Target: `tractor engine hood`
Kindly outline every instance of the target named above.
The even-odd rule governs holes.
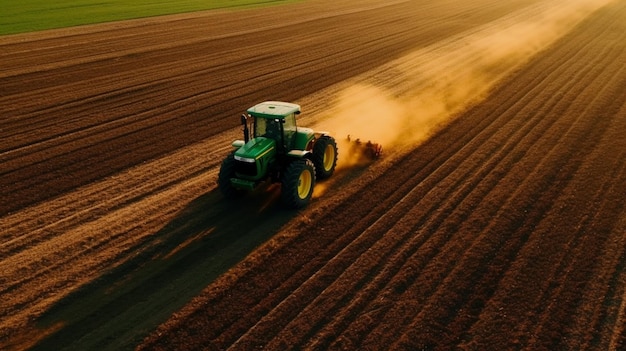
[[[266,155],[275,153],[276,151],[275,140],[269,138],[261,137],[257,137],[250,140],[235,152],[235,159],[239,161],[250,163],[255,163],[259,159]]]

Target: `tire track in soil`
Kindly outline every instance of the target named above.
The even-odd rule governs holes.
[[[485,218],[480,218],[482,215],[471,215],[466,218],[461,215],[457,215],[461,218],[452,218],[458,222],[447,223],[448,227],[441,232],[450,233],[461,224],[469,227],[478,226],[479,230],[482,225],[484,231],[497,234],[499,228],[506,226],[517,232],[522,232],[517,234],[518,238],[509,243],[510,247],[505,253],[498,256],[498,245],[506,245],[505,238],[501,238],[500,241],[489,242],[489,238],[484,235],[482,239],[485,242],[471,242],[464,247],[472,246],[469,252],[475,254],[462,257],[466,263],[471,263],[472,260],[479,260],[470,265],[477,270],[487,262],[483,261],[481,255],[486,251],[491,253],[490,255],[494,263],[501,263],[505,265],[500,269],[499,273],[497,267],[502,267],[497,265],[496,268],[492,268],[493,272],[484,273],[484,280],[490,284],[493,289],[493,284],[497,285],[513,259],[518,252],[520,247],[523,247],[533,230],[535,225],[541,223],[544,213],[549,210],[555,200],[568,185],[567,181],[559,181],[552,185],[551,180],[564,178],[562,179],[566,180],[570,172],[575,172],[583,161],[584,155],[567,156],[568,151],[576,148],[573,146],[584,145],[594,145],[603,136],[601,127],[592,133],[593,137],[588,139],[581,139],[582,134],[579,131],[587,131],[594,128],[590,127],[591,122],[588,114],[583,118],[579,116],[579,123],[572,126],[569,125],[569,121],[559,119],[559,113],[563,111],[567,111],[570,102],[565,97],[561,98],[553,99],[547,94],[542,97],[538,94],[541,99],[552,101],[550,110],[538,109],[541,112],[532,111],[521,114],[523,117],[534,114],[536,120],[544,117],[543,113],[547,113],[552,117],[550,121],[552,130],[554,130],[554,135],[546,131],[535,128],[535,135],[540,138],[541,144],[545,143],[552,149],[551,153],[543,154],[538,146],[532,146],[532,140],[526,140],[527,144],[514,145],[521,149],[522,156],[528,158],[533,162],[520,165],[520,161],[526,158],[518,156],[516,160],[514,156],[509,156],[513,159],[507,167],[511,170],[508,174],[505,170],[493,177],[496,182],[495,187],[505,187],[500,183],[512,183],[514,189],[520,184],[527,185],[533,190],[532,193],[539,196],[535,197],[526,195],[520,200],[515,199],[515,192],[512,196],[508,192],[496,191],[491,191],[501,198],[501,200],[488,200],[484,202],[490,203],[495,202],[494,206],[499,219],[494,224]],[[279,330],[280,334],[287,324],[288,330],[284,332],[286,334],[284,338],[278,338],[274,339],[275,344],[270,344],[266,346],[279,348],[285,346],[302,345],[317,332],[320,326],[330,322],[329,312],[333,312],[332,307],[326,305],[331,304],[341,305],[347,303],[352,297],[340,296],[335,295],[341,292],[338,284],[333,288],[332,284],[349,275],[361,269],[360,265],[367,266],[365,272],[377,272],[383,271],[380,267],[380,262],[369,262],[363,253],[374,245],[365,241],[370,239],[357,237],[356,240],[348,241],[359,251],[349,250],[350,246],[343,246],[339,254],[331,255],[332,259],[328,260],[328,265],[333,264],[337,264],[336,271],[329,269],[327,273],[321,265],[319,270],[314,270],[315,274],[308,276],[309,277],[305,284],[309,284],[309,286],[302,285],[301,288],[295,290],[286,298],[275,297],[274,294],[281,295],[280,288],[268,290],[272,293],[268,293],[261,292],[259,296],[268,296],[268,299],[260,301],[260,303],[252,309],[259,311],[253,315],[245,314],[253,320],[257,320],[258,316],[263,316],[261,311],[268,311],[269,306],[274,306],[267,316],[267,320],[258,320],[253,327],[246,329],[241,325],[249,322],[241,322],[233,324],[226,330],[233,330],[228,337],[217,336],[213,345],[219,348],[226,347],[233,336],[239,331],[246,331],[250,334],[245,334],[238,339],[238,343],[233,345],[234,348],[245,348],[263,345],[270,340],[270,338],[275,332],[271,331],[272,328]],[[419,282],[427,283],[433,276],[448,285],[452,284],[452,287],[459,292],[456,296],[457,300],[452,299],[452,303],[459,303],[462,307],[464,303],[478,311],[482,310],[480,305],[486,302],[486,300],[481,302],[479,298],[484,297],[488,299],[490,295],[482,295],[482,291],[475,295],[474,300],[470,300],[463,297],[461,293],[469,286],[471,286],[472,276],[461,281],[467,282],[462,287],[455,287],[453,284],[457,282],[449,276],[440,276],[437,270],[451,271],[445,266],[437,267],[438,262],[429,262],[428,255],[424,260],[425,265],[435,266],[431,268],[423,269],[428,272],[417,281],[412,277],[404,277],[414,285],[418,285]],[[444,309],[443,315],[437,309],[442,307],[436,304],[446,300],[445,293],[440,293],[446,289],[438,286],[440,292],[435,294],[429,304],[421,303],[428,309],[438,312],[438,315],[444,319],[438,322],[432,317],[429,331],[434,333],[421,340],[430,341],[441,341],[441,337],[445,335],[447,331],[444,322],[449,321],[450,315],[445,314],[453,310],[455,306],[448,306],[448,309]],[[193,329],[200,326],[207,327],[208,330],[213,330],[220,322],[215,321],[209,316],[197,315],[204,313],[197,311],[191,318],[184,318],[180,319],[185,322],[186,329]],[[335,228],[334,233],[342,233],[343,229],[347,229],[345,235],[354,236],[350,229],[352,223],[347,224],[343,223],[335,223],[334,221],[328,225],[321,224],[316,226],[314,230],[308,231],[302,234],[304,239],[311,235],[317,235],[324,234],[324,228]],[[388,323],[381,323],[374,315],[372,324],[380,325],[383,330],[380,335],[370,336],[373,345],[360,345],[363,346],[371,346],[388,345],[382,337],[386,337],[389,332],[388,327],[391,325],[398,326],[398,321],[395,316],[390,317]],[[358,218],[369,212],[360,207],[367,202],[358,200],[363,196],[359,195],[355,198],[349,198],[354,205],[351,208],[349,204],[343,203],[339,207],[346,206],[355,212],[349,217],[342,217],[347,214],[351,211],[340,211],[336,218],[341,218],[343,222],[350,218]],[[595,91],[589,88],[582,94],[580,89],[585,85],[575,81],[571,85],[572,90],[567,97],[571,99],[576,100],[579,93],[584,97],[594,97]],[[384,214],[393,218],[386,223],[395,223],[402,220],[407,217],[400,219],[403,215],[405,208],[404,202],[400,201],[398,206],[390,211]],[[438,248],[436,244],[430,249],[441,256],[445,256],[444,253],[450,253],[450,250],[460,250],[460,255],[466,250],[462,248],[454,247],[458,242],[454,243],[444,238],[442,242],[452,248],[445,249],[440,247]],[[521,205],[522,209],[528,209],[530,213],[514,215],[508,217],[504,214],[507,206],[514,210],[518,210],[515,205]],[[374,224],[367,226],[360,225],[366,220],[356,221],[356,231],[361,231],[364,237],[368,229],[360,229],[359,227],[371,228],[378,222],[367,221]],[[354,279],[358,281],[348,279],[344,281],[360,289],[366,284],[356,278]],[[211,339],[211,336],[204,338],[194,335],[194,341],[200,345],[208,343]],[[399,306],[404,302],[408,303],[397,309],[406,311],[407,306],[414,307],[411,304],[413,300],[406,298],[399,303],[395,300]],[[512,169],[522,169],[527,168],[522,174],[526,174],[526,180],[521,181]],[[216,303],[221,303],[220,296],[203,302],[205,306],[212,306]],[[333,345],[335,347],[348,347],[355,346],[358,344],[350,344],[348,339],[340,340],[346,342]],[[567,68],[575,73],[578,72],[575,60],[569,60],[571,61]],[[581,82],[585,82],[595,77],[592,73],[597,73],[592,71],[588,67],[586,71],[587,77]],[[618,101],[611,106],[619,108],[623,101],[620,102],[619,96],[613,92],[614,101]],[[374,187],[374,189],[367,189],[371,192],[367,196],[377,198],[377,191],[383,191]],[[454,342],[460,342],[458,338],[461,334],[457,330],[457,334],[447,335],[450,339],[444,340],[457,340]],[[168,334],[170,337],[180,332],[184,339],[185,333],[190,333],[190,331],[176,330],[176,332]],[[542,155],[540,158],[525,156],[529,149],[532,149],[532,155],[538,154]],[[407,287],[400,287],[405,289],[401,293],[409,294],[411,288],[415,289],[414,286]],[[610,87],[619,91],[620,87],[614,80],[613,84],[609,84]],[[558,141],[565,142],[570,147],[561,149]],[[236,296],[224,303],[224,307],[231,303],[235,303]],[[420,294],[413,291],[413,296],[432,296],[427,293]],[[463,275],[460,267],[456,272],[455,278]],[[315,310],[321,308],[323,316],[316,315]],[[282,262],[283,255],[277,255],[274,259]],[[517,93],[514,83],[512,87],[507,91]],[[392,248],[398,247],[391,244],[385,246],[381,243],[381,247]],[[537,185],[531,182],[537,179],[542,179],[541,183]],[[453,258],[445,259],[446,262],[454,261],[457,265],[459,263]],[[375,252],[389,255],[390,253],[386,250]],[[552,173],[542,174],[542,169],[547,169]],[[470,212],[479,205],[474,204],[467,212]],[[500,204],[504,201],[509,204],[503,208]],[[349,257],[340,258],[341,254],[345,256],[353,255],[357,258]],[[302,246],[312,249],[309,242]],[[380,177],[375,180],[390,179],[390,177]],[[462,197],[458,203],[462,203],[468,197]],[[231,291],[239,291],[239,286],[235,286]],[[408,166],[398,167],[407,172]],[[413,165],[416,163],[404,162],[403,165]],[[520,111],[512,111],[510,114],[514,116]],[[282,313],[278,309],[284,309],[283,315],[271,315]],[[589,48],[587,48],[583,54],[589,55]],[[297,296],[301,293],[305,295],[305,290],[308,297]],[[253,293],[253,290],[248,289],[244,294],[249,293]],[[490,192],[488,187],[486,195],[493,196]],[[320,247],[326,247],[325,242],[321,242]],[[358,330],[357,335],[362,335],[363,330]],[[537,99],[537,96],[527,95],[533,99]],[[533,107],[526,107],[522,107],[533,111]],[[509,114],[507,110],[507,115],[499,118],[505,119]],[[560,133],[564,130],[569,130],[569,133]],[[419,160],[416,162],[419,166],[423,160]],[[379,198],[389,199],[394,197],[385,197],[383,196]],[[357,240],[362,240],[363,242],[357,245]],[[366,314],[365,317],[370,318],[372,314]],[[354,316],[354,320],[364,316]],[[582,72],[578,77],[585,78]],[[415,167],[414,170],[421,170],[421,167]],[[449,129],[455,128],[456,124],[453,124]],[[408,316],[411,320],[414,315],[409,314]],[[542,67],[536,69],[542,73]],[[553,82],[549,81],[543,84],[547,85]],[[269,305],[270,301],[275,301],[273,305]],[[321,348],[324,348],[325,343],[321,343]],[[609,100],[606,96],[602,95],[602,98]],[[521,186],[518,189],[529,189]],[[308,267],[303,267],[303,270],[309,270]],[[389,231],[393,231],[394,227],[390,227]],[[290,262],[286,262],[287,266],[291,266]],[[256,278],[261,282],[264,278]],[[583,62],[589,62],[589,60],[580,60]],[[518,193],[523,193],[523,190],[518,190]],[[479,195],[478,200],[485,195]],[[532,204],[538,199],[538,204]],[[334,253],[332,247],[327,247]],[[220,310],[219,304],[215,309]],[[433,236],[437,231],[433,229]],[[533,77],[532,73],[526,76]],[[531,84],[526,84],[525,87],[531,86]],[[600,55],[605,61],[606,57]],[[309,332],[311,327],[314,332]],[[607,68],[607,71],[615,66]],[[521,224],[521,228],[515,228]],[[309,262],[306,258],[303,262]],[[273,269],[272,274],[277,273]],[[344,271],[345,266],[349,269]],[[291,299],[300,301],[289,301]],[[493,294],[493,291],[486,293]],[[369,311],[376,311],[374,308]],[[331,318],[338,318],[336,315]],[[548,71],[543,68],[543,72]],[[554,76],[559,76],[555,72]],[[542,190],[546,190],[543,195]],[[272,269],[277,268],[272,265]],[[302,273],[305,277],[307,273]],[[295,316],[296,319],[289,318]],[[270,331],[270,335],[265,334]],[[504,175],[505,180],[501,179]],[[611,115],[616,118],[615,114]],[[350,269],[355,266],[354,270]],[[246,276],[241,279],[245,280]],[[290,308],[295,310],[289,311]],[[455,310],[452,315],[456,314]],[[394,340],[391,336],[389,339]],[[407,341],[406,339],[399,342]],[[605,125],[609,124],[609,120]],[[457,133],[460,129],[456,129]],[[389,201],[394,203],[397,201]],[[334,206],[331,210],[335,210]],[[372,212],[376,212],[375,208]],[[349,263],[353,263],[352,267]],[[213,335],[217,334],[213,331]],[[404,184],[398,181],[399,184]],[[263,277],[267,279],[270,277]],[[543,161],[537,161],[543,159]]]

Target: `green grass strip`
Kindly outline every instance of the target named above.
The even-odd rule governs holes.
[[[258,6],[267,6],[287,3],[295,0],[0,0],[0,35],[37,31],[49,29],[123,20],[206,10],[222,8],[234,8]]]

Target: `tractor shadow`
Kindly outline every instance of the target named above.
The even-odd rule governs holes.
[[[288,210],[282,207],[277,199],[279,191],[271,186],[265,189],[231,201],[226,201],[216,189],[193,200],[171,221],[156,233],[120,255],[119,265],[105,272],[98,278],[60,301],[35,322],[38,329],[48,335],[37,343],[31,350],[73,349],[125,350],[134,348],[152,331],[190,301],[218,277],[276,234],[285,224],[298,215],[298,211]]]

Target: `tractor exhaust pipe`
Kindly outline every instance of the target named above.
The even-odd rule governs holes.
[[[241,122],[243,126],[244,142],[246,143],[248,142],[250,137],[247,120],[247,116],[244,114],[242,114],[241,118]]]

